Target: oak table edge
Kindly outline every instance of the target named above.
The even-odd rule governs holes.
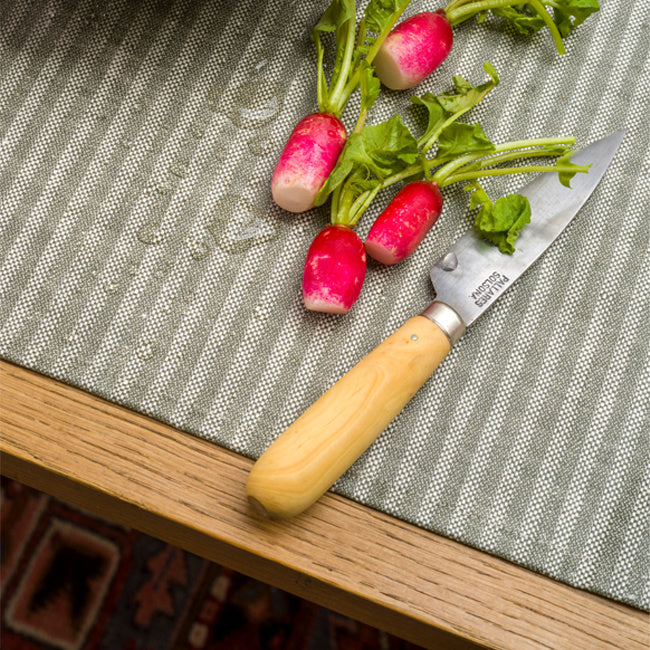
[[[244,500],[244,483],[252,461],[212,443],[71,386],[0,359],[0,471],[7,476],[285,590],[426,647],[563,648],[581,640],[595,648],[647,648],[650,627],[646,613],[569,586],[330,493],[306,513],[289,522],[269,522],[254,515]]]

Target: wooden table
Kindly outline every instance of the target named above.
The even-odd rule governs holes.
[[[530,648],[585,650],[608,648],[629,650],[650,648],[650,619],[646,613],[568,586],[330,493],[309,511],[289,522],[263,521],[250,510],[244,498],[244,485],[251,461],[207,441],[10,363],[0,361],[1,472],[9,477],[263,581],[428,648],[456,649],[482,646],[523,650]]]

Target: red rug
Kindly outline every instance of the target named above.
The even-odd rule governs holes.
[[[129,528],[123,527],[3,477],[0,492],[1,557],[0,576],[0,596],[2,607],[1,648],[7,650],[417,650],[414,645],[249,578]]]

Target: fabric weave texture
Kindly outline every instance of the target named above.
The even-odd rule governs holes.
[[[309,35],[326,2],[173,0],[4,0],[0,14],[0,355],[254,458],[358,359],[433,299],[427,268],[473,223],[466,192],[459,187],[446,190],[443,216],[412,258],[390,269],[370,264],[360,301],[346,317],[309,313],[301,306],[300,285],[304,255],[314,234],[328,221],[324,211],[289,216],[271,203],[269,180],[277,157],[296,121],[316,108],[315,56]],[[466,119],[479,122],[493,141],[574,134],[580,147],[623,127],[629,132],[608,173],[580,213],[548,252],[468,331],[428,383],[333,489],[362,503],[571,584],[644,609],[650,609],[650,155],[650,5],[644,0],[603,0],[601,9],[567,39],[567,54],[559,57],[547,32],[524,39],[494,19],[458,25],[451,57],[416,92],[447,90],[455,73],[475,83],[484,81],[483,62],[493,63],[502,82]],[[371,123],[399,112],[411,120],[408,93],[386,92],[372,109]],[[508,177],[485,182],[494,197],[516,190],[522,178]],[[363,237],[381,205],[364,216],[357,229]],[[351,128],[357,108],[352,100],[342,118]],[[415,0],[408,14],[426,7]]]

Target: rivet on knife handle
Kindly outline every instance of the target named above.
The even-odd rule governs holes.
[[[319,499],[371,444],[412,398],[450,351],[451,345],[462,333],[464,325],[452,309],[441,303],[434,303],[421,315],[413,317],[380,344],[338,381],[271,444],[254,465],[248,479],[246,491],[249,500],[257,511],[271,518],[288,518],[299,514]]]

